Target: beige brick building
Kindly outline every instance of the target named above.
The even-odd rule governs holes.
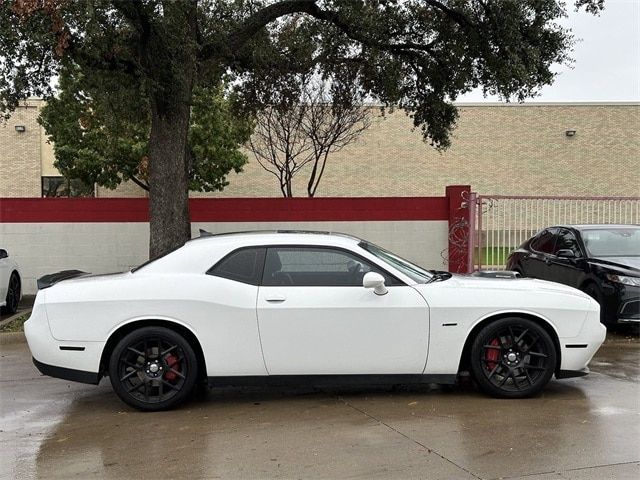
[[[460,104],[460,119],[449,150],[441,154],[422,141],[420,132],[412,129],[411,120],[401,111],[374,119],[371,126],[357,142],[330,157],[317,196],[420,196],[441,195],[445,186],[452,184],[470,184],[476,192],[487,194],[550,195],[640,196],[640,103],[548,103],[502,104],[482,103],[478,104]],[[41,196],[41,177],[52,174],[52,152],[37,121],[37,102],[30,102],[15,113],[6,125],[0,127],[0,197]],[[222,192],[205,195],[232,197],[260,197],[281,196],[275,177],[263,170],[251,154],[243,173],[229,175],[230,185]],[[126,185],[115,191],[96,190],[97,196],[142,196],[145,192],[133,185]],[[294,182],[294,191],[297,196],[305,195],[306,178],[303,170]],[[26,126],[22,133],[15,130],[16,125]]]

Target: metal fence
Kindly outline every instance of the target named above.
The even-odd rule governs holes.
[[[544,227],[561,224],[640,224],[640,197],[553,197],[478,195],[472,195],[472,207],[475,206],[475,212],[471,212],[471,219],[473,242],[472,261],[475,269],[504,269],[508,254],[523,242]]]

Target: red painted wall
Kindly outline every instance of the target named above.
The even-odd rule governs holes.
[[[449,200],[445,197],[398,197],[390,198],[376,197],[372,198],[248,198],[190,199],[191,220],[195,222],[300,221],[371,221],[414,220],[449,220]],[[98,222],[148,222],[148,200],[143,198],[4,198],[0,200],[0,222],[7,223]]]

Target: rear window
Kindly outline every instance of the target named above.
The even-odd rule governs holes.
[[[265,248],[244,248],[235,251],[226,256],[210,269],[207,274],[224,278],[253,285],[259,285],[262,274],[262,269],[264,264]]]

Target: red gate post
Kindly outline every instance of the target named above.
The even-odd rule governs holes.
[[[470,256],[469,242],[472,242],[471,219],[471,210],[470,205],[471,187],[467,185],[446,186],[446,197],[448,198],[449,210],[448,265],[449,272],[460,273],[469,273]]]

